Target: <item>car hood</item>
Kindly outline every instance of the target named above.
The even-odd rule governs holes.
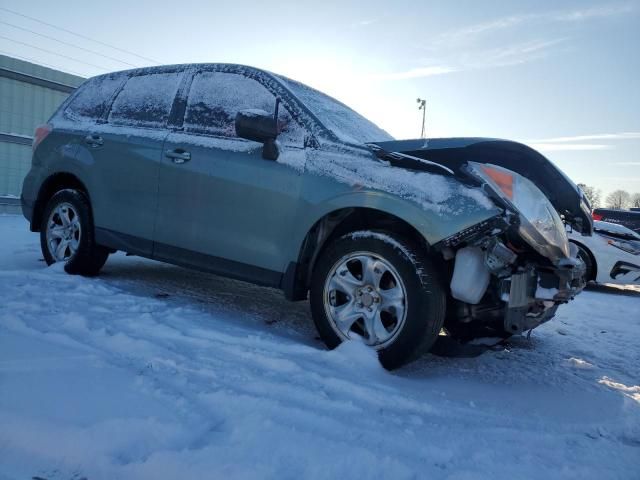
[[[640,241],[640,234],[637,233],[621,225],[613,223],[602,221],[594,221],[594,231],[621,237],[627,239],[638,241]]]
[[[419,170],[433,170],[433,163],[450,169],[456,175],[464,175],[462,167],[470,161],[497,165],[513,171],[531,180],[547,197],[559,213],[564,215],[565,219],[584,234],[591,235],[593,231],[593,223],[590,207],[577,186],[559,169],[551,161],[535,150],[521,143],[499,139],[483,138],[438,138],[434,139],[423,139],[374,142],[369,145],[380,153],[399,153],[427,161],[424,165],[417,161],[391,155],[387,159],[396,166]]]

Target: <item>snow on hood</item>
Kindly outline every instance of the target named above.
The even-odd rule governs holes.
[[[332,151],[318,151],[310,150],[306,156],[304,151],[283,151],[279,158],[278,162],[294,167],[300,171],[304,169],[309,173],[329,177],[353,187],[361,187],[378,190],[396,195],[419,205],[423,208],[431,211],[456,215],[465,213],[470,209],[491,209],[496,207],[479,188],[472,188],[464,186],[455,178],[432,173],[414,171],[392,166],[387,162],[379,160],[372,155],[355,149],[338,150]],[[468,202],[460,202],[460,196],[468,200]]]
[[[521,143],[493,138],[436,138],[434,139],[423,139],[377,142],[372,143],[373,148],[380,149],[385,152],[398,152],[444,166],[459,174],[464,174],[464,168],[469,161],[492,164],[511,170],[529,179],[540,189],[553,205],[555,209],[583,233],[590,235],[593,227],[590,209],[582,200],[582,195],[575,183],[570,179],[551,161],[535,150]]]

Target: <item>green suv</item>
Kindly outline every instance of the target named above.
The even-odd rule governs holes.
[[[582,291],[584,266],[567,240],[564,223],[588,236],[592,230],[590,207],[574,184],[546,158],[524,145],[503,140],[470,138],[398,141],[342,103],[296,81],[251,67],[227,64],[193,64],[155,67],[107,74],[87,80],[34,135],[32,167],[21,190],[23,210],[33,232],[40,232],[42,250],[46,263],[64,262],[68,274],[96,275],[112,252],[121,251],[281,289],[289,300],[310,300],[313,319],[324,342],[331,348],[348,339],[357,339],[377,350],[383,366],[394,369],[429,350],[442,332],[462,341],[481,336],[507,336],[528,331],[553,317],[557,307]]]

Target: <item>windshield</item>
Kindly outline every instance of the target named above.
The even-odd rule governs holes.
[[[281,76],[277,76],[319,120],[326,128],[330,130],[341,140],[345,142],[358,144],[379,141],[394,140],[389,134],[359,114],[340,102],[316,90],[301,83]]]

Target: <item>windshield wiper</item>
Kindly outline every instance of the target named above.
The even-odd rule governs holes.
[[[370,148],[378,158],[388,161],[392,166],[419,171],[432,171],[436,170],[440,171],[444,171],[451,175],[455,175],[453,171],[447,167],[437,163],[424,159],[399,152],[390,152],[383,149],[375,143],[367,143],[366,146]]]

